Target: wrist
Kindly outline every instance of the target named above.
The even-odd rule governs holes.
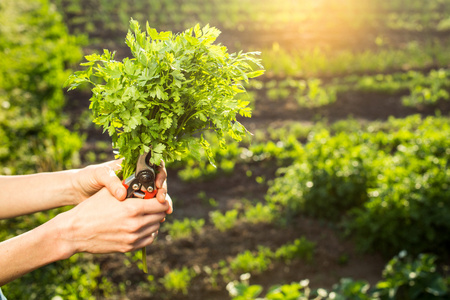
[[[55,254],[56,260],[61,260],[70,258],[73,255],[77,253],[77,250],[74,241],[72,237],[72,219],[70,216],[70,211],[67,211],[58,215],[54,218],[48,222],[50,224],[49,238],[53,240],[55,247]]]
[[[81,188],[80,179],[82,169],[76,169],[68,171],[67,171],[70,177],[69,179],[70,185],[70,190],[68,194],[69,195],[70,203],[69,205],[78,205],[81,201],[82,203],[82,197],[80,192]]]

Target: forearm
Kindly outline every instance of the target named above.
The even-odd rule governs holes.
[[[38,268],[56,261],[68,258],[73,254],[62,236],[64,231],[64,222],[59,215],[46,223],[28,232],[0,243],[0,278],[0,286],[1,286]]]
[[[70,205],[74,204],[75,194],[72,184],[72,177],[75,171],[61,171],[63,172],[43,173],[31,175],[15,176],[0,176],[0,189],[1,193],[0,200],[0,219],[13,217],[21,215],[49,209],[66,205]]]

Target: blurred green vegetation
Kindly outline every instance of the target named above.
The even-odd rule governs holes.
[[[302,212],[312,216],[329,220],[340,220],[348,214],[345,227],[351,233],[355,234],[358,245],[365,251],[379,251],[387,255],[392,255],[404,249],[416,254],[427,251],[443,254],[449,242],[450,230],[446,217],[450,214],[449,164],[450,156],[450,123],[448,118],[429,117],[423,120],[418,116],[412,116],[404,119],[391,119],[382,130],[375,130],[375,125],[371,125],[365,130],[348,129],[331,135],[329,130],[323,129],[310,133],[303,155],[299,155],[295,163],[279,171],[279,177],[274,180],[267,194],[267,201],[281,206],[289,214]]]
[[[267,291],[264,299],[281,299],[321,297],[327,299],[448,299],[449,282],[444,263],[449,251],[450,177],[450,124],[448,110],[438,111],[449,99],[450,2],[445,0],[317,1],[225,0],[163,0],[18,0],[0,3],[0,141],[0,174],[23,174],[77,167],[80,163],[80,151],[87,151],[82,163],[93,163],[106,159],[109,143],[100,140],[86,145],[84,135],[93,133],[89,117],[63,108],[87,109],[88,90],[69,101],[61,87],[73,67],[81,61],[83,51],[117,49],[117,57],[127,56],[124,40],[130,17],[160,30],[181,31],[198,23],[214,25],[223,31],[220,42],[232,50],[262,50],[263,64],[267,70],[264,78],[249,83],[247,95],[257,113],[261,104],[270,102],[280,106],[291,102],[298,111],[315,112],[340,102],[348,96],[359,98],[371,95],[368,101],[390,97],[406,106],[404,111],[424,112],[423,108],[436,109],[436,116],[413,116],[370,122],[356,118],[333,123],[310,117],[308,125],[295,119],[275,128],[264,126],[253,130],[253,138],[239,143],[229,141],[225,150],[212,140],[216,169],[206,161],[198,162],[189,157],[170,166],[184,183],[200,184],[242,173],[243,177],[269,189],[264,199],[239,199],[245,204],[232,209],[224,209],[216,199],[199,194],[198,198],[204,202],[209,218],[187,218],[175,221],[163,229],[171,238],[159,243],[181,242],[211,229],[225,235],[243,224],[286,226],[307,215],[346,233],[346,239],[354,240],[360,250],[384,254],[386,258],[401,253],[389,261],[379,283],[372,288],[365,280],[344,278],[331,289],[311,289],[307,279],[293,284],[283,282]],[[197,267],[166,268],[162,278],[133,276],[133,284],[123,280],[123,274],[106,273],[93,256],[79,255],[40,269],[2,288],[9,299],[119,299],[137,293],[157,299],[188,297],[191,291],[224,289],[229,280],[233,299],[253,299],[260,296],[265,287],[248,284],[250,274],[267,274],[273,264],[281,262],[288,264],[295,260],[314,261],[313,243],[300,238],[281,247],[252,249]],[[0,222],[0,241],[22,233],[46,221],[61,210],[55,210]],[[138,252],[128,255],[133,266],[140,260]],[[66,129],[79,119],[81,132]],[[272,178],[261,169],[278,170]],[[241,283],[235,282],[244,271],[250,273],[241,277]]]
[[[65,103],[65,97],[61,87],[70,72],[67,68],[80,60],[82,55],[81,44],[84,41],[69,34],[61,16],[53,5],[43,0],[19,0],[0,3],[0,55],[2,59],[0,66],[0,166],[0,174],[5,175],[25,174],[39,172],[55,171],[79,166],[79,151],[82,147],[83,139],[78,132],[72,132],[65,127],[67,119],[63,114],[63,107]],[[103,285],[95,280],[100,274],[99,266],[93,263],[92,257],[79,255],[66,260],[52,264],[29,274],[3,287],[3,291],[11,299],[51,299],[57,295],[67,299],[94,299],[92,292]],[[57,214],[61,209],[8,220],[0,220],[0,241],[4,240],[34,228]]]
[[[81,40],[69,35],[60,15],[47,1],[19,1],[0,4],[0,51],[2,58],[2,62],[0,66],[0,101],[2,108],[0,112],[0,135],[2,142],[0,149],[1,174],[21,174],[39,171],[47,171],[58,170],[76,165],[78,161],[77,155],[82,141],[76,133],[72,133],[63,126],[65,119],[61,115],[65,100],[61,85],[66,79],[69,74],[67,66],[75,63],[81,59],[81,51],[80,44]]]
[[[448,286],[450,280],[441,276],[437,271],[436,256],[426,254],[422,254],[414,259],[403,251],[390,260],[383,271],[382,278],[373,288],[366,280],[356,280],[349,278],[344,278],[338,283],[334,285],[330,291],[322,288],[316,289],[310,288],[308,280],[282,285],[275,285],[269,288],[265,296],[261,299],[260,295],[263,290],[261,285],[249,285],[248,280],[234,281],[227,286],[232,300],[273,299],[295,299],[306,300],[310,299],[323,300],[330,300],[334,299],[343,300],[365,300],[374,299],[378,300],[399,299],[417,300],[422,299],[447,299],[449,292]]]

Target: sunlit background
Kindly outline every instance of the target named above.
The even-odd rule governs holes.
[[[240,120],[254,135],[240,144],[230,141],[226,150],[211,140],[217,167],[189,158],[169,165],[169,191],[174,200],[175,211],[162,226],[158,239],[148,250],[149,276],[141,271],[140,253],[101,255],[76,255],[68,260],[51,264],[1,288],[9,299],[254,299],[258,297],[269,299],[445,299],[449,297],[450,193],[450,104],[450,0],[444,0],[277,0],[16,0],[0,2],[0,175],[15,175],[80,167],[113,159],[110,138],[93,125],[89,110],[90,89],[67,93],[61,86],[86,55],[108,49],[116,52],[117,60],[130,55],[124,41],[131,18],[162,31],[180,32],[197,24],[215,26],[222,31],[218,41],[231,51],[259,51],[266,74],[249,82],[244,97],[252,103],[253,118]],[[0,240],[5,240],[35,227],[61,211],[61,209],[0,222]]]

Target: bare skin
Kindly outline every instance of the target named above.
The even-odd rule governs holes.
[[[30,231],[0,243],[0,286],[40,267],[56,261],[66,259],[79,252],[97,253],[130,252],[149,245],[154,241],[161,222],[167,214],[172,213],[172,203],[166,199],[167,188],[165,167],[161,167],[156,179],[158,193],[155,199],[144,200],[135,198],[125,199],[126,191],[121,182],[114,172],[118,168],[119,160],[103,164],[91,166],[77,170],[21,176],[0,176],[0,190],[4,196],[0,196],[0,219],[12,217],[67,205],[76,205],[75,207],[59,215],[40,226]]]

